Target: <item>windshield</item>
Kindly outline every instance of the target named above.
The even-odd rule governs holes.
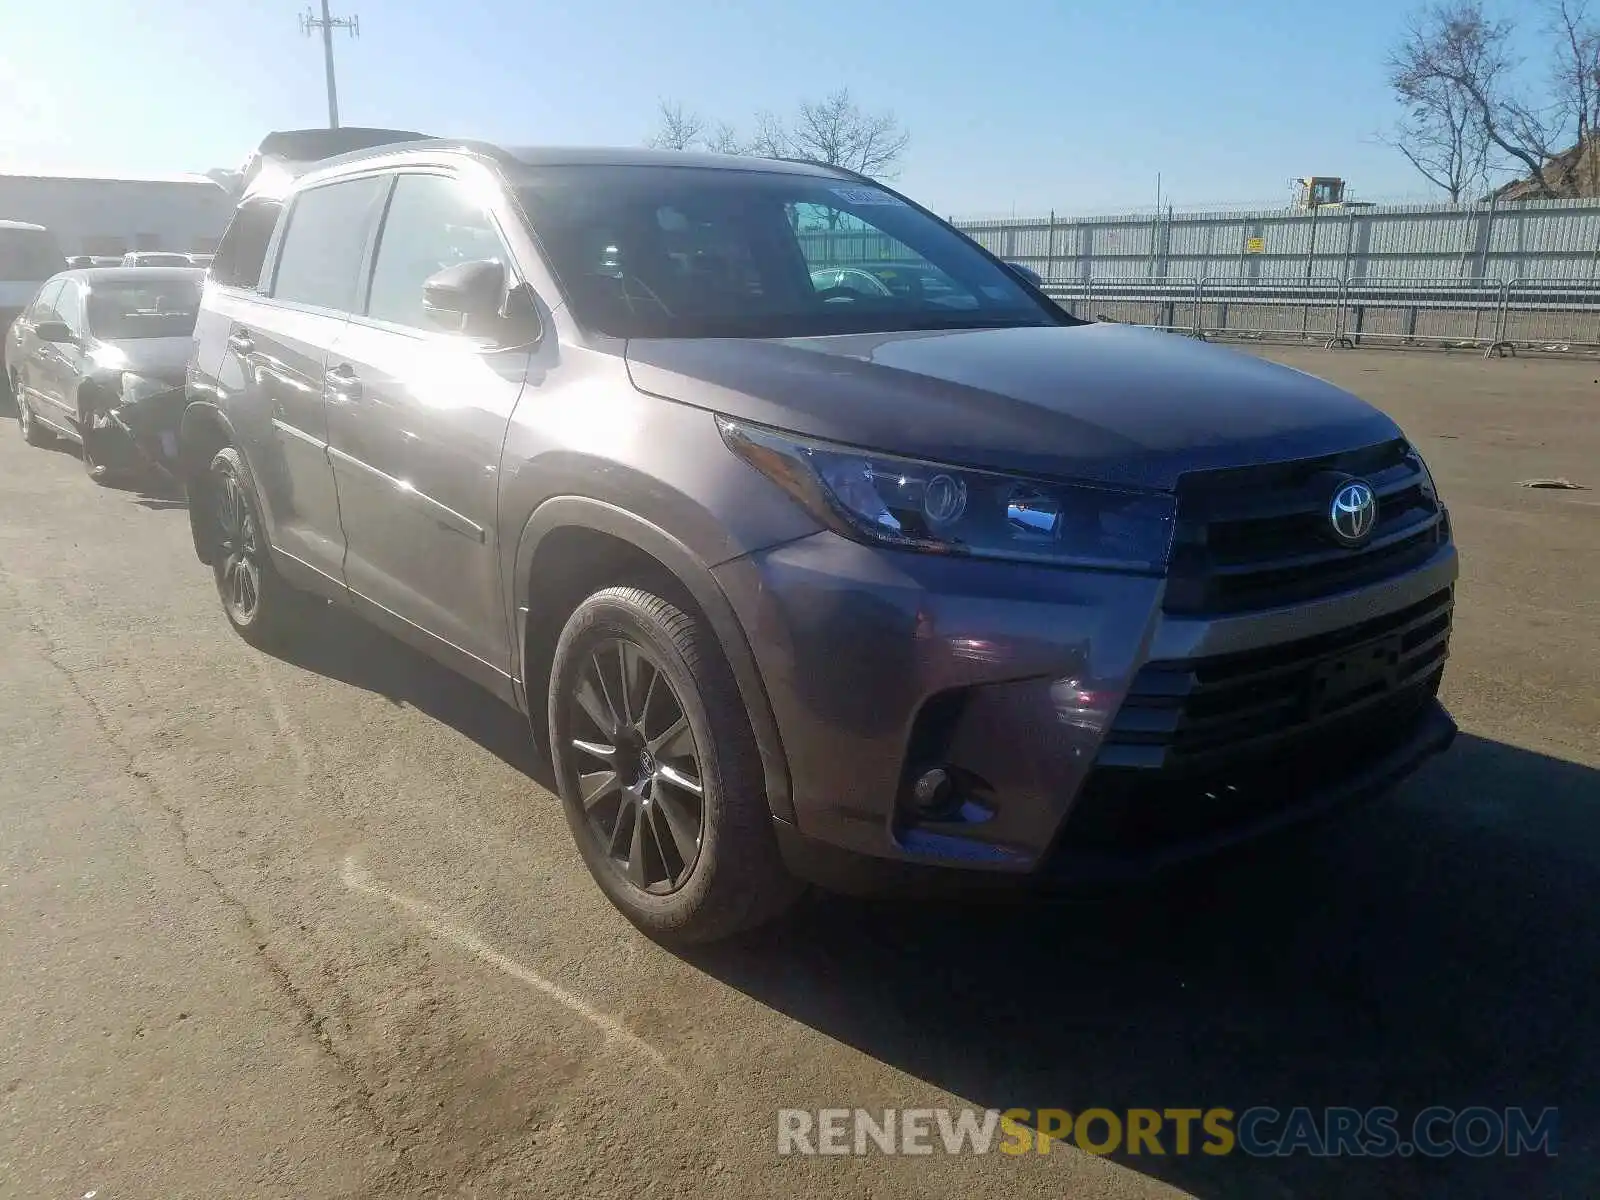
[[[202,287],[199,278],[168,277],[159,279],[96,281],[90,287],[87,309],[88,330],[96,337],[107,340],[189,336],[194,330]]]
[[[53,236],[46,231],[38,230],[0,228],[0,280],[13,281],[42,281],[65,269],[65,259]]]
[[[544,168],[518,193],[580,324],[620,337],[776,337],[904,330],[1060,324],[1065,318],[1039,304],[1012,275],[952,229],[876,186],[817,176],[718,169],[572,166]]]
[[[191,260],[185,255],[177,253],[142,253],[134,256],[132,265],[149,266],[173,266],[184,267],[192,265]]]

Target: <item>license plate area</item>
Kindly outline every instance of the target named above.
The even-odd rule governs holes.
[[[1394,635],[1333,655],[1318,662],[1312,672],[1309,706],[1313,717],[1329,715],[1392,689],[1397,678],[1402,640]]]

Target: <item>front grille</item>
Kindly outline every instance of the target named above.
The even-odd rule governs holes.
[[[1330,633],[1276,646],[1194,661],[1149,663],[1139,672],[1102,745],[1094,767],[1071,813],[1063,836],[1074,845],[1152,844],[1222,829],[1352,774],[1404,741],[1436,695],[1448,650],[1454,593],[1447,588],[1406,609]]]
[[[1426,562],[1449,533],[1419,457],[1403,440],[1396,440],[1360,450],[1293,462],[1188,474],[1179,481],[1177,522],[1164,609],[1174,614],[1209,614],[1290,605],[1378,581]],[[1339,479],[1365,477],[1378,498],[1379,520],[1369,540],[1356,550],[1340,546],[1329,538],[1328,506]]]

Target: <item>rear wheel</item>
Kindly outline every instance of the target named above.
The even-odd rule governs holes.
[[[720,648],[698,618],[672,602],[638,588],[613,586],[588,597],[570,617],[555,649],[549,690],[550,742],[556,777],[571,828],[587,867],[609,899],[646,933],[665,940],[702,943],[764,923],[787,908],[803,890],[783,866],[771,827],[762,771],[747,715]]]
[[[231,625],[248,642],[262,647],[283,640],[295,626],[300,612],[297,594],[277,575],[265,537],[253,480],[239,452],[231,446],[219,449],[208,468],[205,491],[216,543],[213,555],[213,570],[219,597]]]

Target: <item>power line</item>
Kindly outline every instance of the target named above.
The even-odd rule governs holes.
[[[352,37],[359,37],[359,17],[355,15],[349,17],[335,18],[330,15],[329,0],[321,0],[321,17],[317,17],[309,7],[300,17],[302,32],[309,37],[316,31],[321,32],[323,42],[329,119],[329,127],[335,129],[339,128],[339,122],[333,46],[333,30],[346,29]]]

